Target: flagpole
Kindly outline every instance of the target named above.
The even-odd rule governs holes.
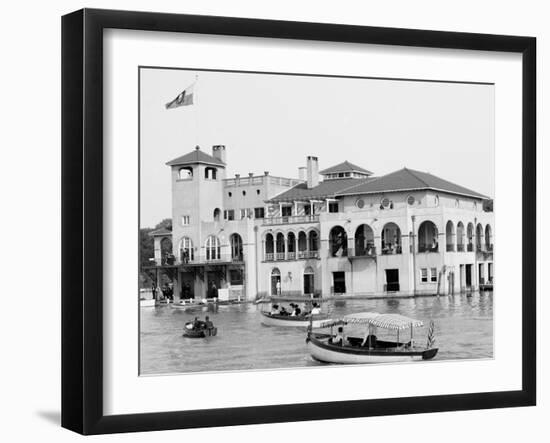
[[[195,115],[195,119],[196,141],[196,146],[200,146],[199,141],[199,116],[198,95],[198,78],[199,80],[198,74],[196,74],[195,79],[194,95]]]

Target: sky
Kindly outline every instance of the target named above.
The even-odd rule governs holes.
[[[226,176],[269,173],[278,176],[298,178],[298,167],[304,166],[308,155],[318,156],[320,170],[347,160],[380,175],[406,167],[430,173],[489,196],[494,196],[494,85],[448,83],[268,74],[195,71],[180,69],[162,69],[140,68],[140,163],[141,227],[152,227],[162,219],[171,217],[171,194],[170,169],[165,163],[193,150],[196,145],[211,155],[211,145],[222,144],[226,146],[227,163]],[[164,106],[196,80],[196,104],[168,110]]]

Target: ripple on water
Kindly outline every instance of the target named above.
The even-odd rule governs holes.
[[[175,310],[169,307],[141,308],[140,317],[140,374],[157,374],[208,371],[221,371],[302,367],[321,364],[310,359],[305,342],[306,334],[304,329],[272,327],[261,325],[261,305],[243,304],[203,308],[191,311]],[[491,292],[467,297],[463,295],[398,299],[354,300],[341,300],[326,306],[332,316],[339,317],[353,312],[372,311],[383,313],[398,313],[423,320],[426,325],[432,318],[435,322],[436,344],[439,348],[437,359],[493,358],[493,297]],[[196,317],[204,318],[208,314],[218,329],[218,336],[205,339],[190,339],[182,336],[184,324]],[[415,336],[418,343],[426,339],[426,328],[420,328]],[[392,338],[396,336],[379,330],[377,336]]]

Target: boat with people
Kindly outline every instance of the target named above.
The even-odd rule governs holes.
[[[438,352],[438,348],[434,347],[435,342],[433,321],[430,322],[426,346],[417,345],[414,338],[414,329],[423,326],[423,322],[397,314],[382,314],[374,312],[362,312],[347,315],[340,319],[322,323],[319,328],[330,328],[330,333],[313,332],[314,326],[309,327],[306,340],[309,352],[315,360],[326,363],[353,364],[402,362],[433,359]],[[396,332],[396,341],[378,339],[376,335],[378,328]],[[365,329],[362,335],[345,335],[344,328],[354,324]],[[409,340],[400,339],[400,331],[409,331]],[[336,326],[337,333],[333,334]]]
[[[184,327],[183,336],[189,338],[203,338],[215,336],[217,335],[217,329],[214,325],[210,320],[208,316],[206,316],[204,321],[199,320],[197,317],[192,321],[185,323]]]
[[[290,303],[288,311],[285,307],[278,304],[272,304],[271,311],[260,311],[262,316],[261,323],[267,326],[298,327],[307,328],[311,326],[316,328],[330,320],[327,314],[321,312],[321,306],[316,302],[311,302],[311,309],[304,308],[303,312],[297,303]]]

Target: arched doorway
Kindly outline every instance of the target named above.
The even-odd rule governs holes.
[[[231,256],[233,261],[243,261],[243,243],[242,239],[240,235],[236,233],[233,233],[230,238],[231,252]]]
[[[215,222],[219,222],[220,221],[221,211],[219,208],[215,208],[213,212],[213,218]]]
[[[340,226],[334,226],[331,230],[329,234],[329,244],[330,252],[332,257],[340,257],[347,256],[347,235],[344,229]]]
[[[304,286],[303,284],[304,295],[309,295],[314,294],[314,272],[313,268],[308,266],[304,271]]]
[[[401,232],[399,226],[392,222],[390,222],[383,226],[382,233],[382,255],[397,254],[402,254],[401,241]]]
[[[355,255],[358,256],[371,255],[375,255],[374,246],[374,234],[372,228],[366,224],[362,224],[356,229],[355,236]]]
[[[432,221],[426,220],[420,224],[418,232],[418,253],[427,252],[438,252],[438,231],[436,226]]]
[[[274,268],[271,273],[271,295],[281,295],[281,274],[279,269],[278,268]]]
[[[309,251],[309,258],[315,258],[318,256],[319,242],[319,236],[317,231],[312,229],[309,233],[308,241]]]
[[[449,252],[453,252],[455,249],[454,245],[455,241],[454,237],[455,235],[454,228],[454,224],[449,220],[446,225],[446,251]]]

